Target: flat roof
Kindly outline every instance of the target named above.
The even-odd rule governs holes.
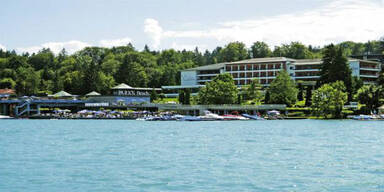
[[[192,71],[211,70],[218,70],[225,67],[225,65],[238,64],[258,63],[271,62],[276,62],[293,61],[297,61],[294,59],[292,59],[284,57],[269,57],[265,58],[255,58],[244,60],[232,62],[226,62],[214,64],[203,66],[187,69],[181,70],[184,71]]]
[[[233,62],[227,63],[230,64],[246,64],[259,63],[272,62],[276,62],[293,61],[297,61],[297,60],[289,58],[283,57],[267,57],[265,58],[255,58],[244,60]]]
[[[301,59],[299,60],[295,60],[297,61],[293,64],[296,65],[315,65],[322,64],[322,59]]]
[[[212,64],[198,67],[182,70],[183,71],[194,71],[209,70],[218,70],[222,68],[224,68],[225,64],[229,64],[227,63],[219,63],[217,64]]]
[[[110,89],[117,90],[123,89],[136,90],[152,90],[154,89],[159,91],[160,90],[162,89],[160,88],[149,88],[133,87],[126,85],[128,84],[122,83]]]
[[[162,89],[177,89],[192,88],[200,88],[206,86],[204,85],[179,85],[175,86],[162,86]]]

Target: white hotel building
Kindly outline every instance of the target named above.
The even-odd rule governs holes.
[[[282,57],[273,57],[269,58],[257,58],[233,62],[214,64],[190,69],[182,70],[181,73],[181,86],[162,86],[163,90],[167,90],[191,88],[198,88],[204,86],[205,83],[210,81],[219,74],[224,73],[230,73],[234,79],[237,86],[241,86],[249,84],[254,79],[259,79],[260,84],[267,87],[276,77],[279,71],[286,70],[293,80],[302,82],[307,85],[314,85],[319,78],[319,75],[322,63],[321,59],[293,59]],[[380,62],[355,59],[347,59],[352,72],[352,76],[355,76],[361,79],[366,84],[370,84],[375,83],[378,78],[382,68]],[[175,96],[178,94],[169,94],[166,96]]]

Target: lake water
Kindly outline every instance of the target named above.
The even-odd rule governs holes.
[[[342,121],[334,120],[325,121],[315,120],[249,121],[215,122],[155,122],[112,120],[0,120],[0,191],[72,191],[226,191],[384,191],[384,121],[370,121],[366,122],[346,120]]]

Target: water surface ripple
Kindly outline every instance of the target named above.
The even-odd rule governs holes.
[[[154,122],[111,120],[0,120],[0,191],[175,191],[384,191],[384,122],[378,121],[363,122],[346,120],[342,121],[334,120],[327,121],[309,120],[206,122]]]

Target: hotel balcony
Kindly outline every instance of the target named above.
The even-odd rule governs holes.
[[[212,81],[212,79],[199,79],[201,80],[197,80],[197,82],[205,82]]]
[[[268,77],[244,77],[232,78],[235,80],[247,80],[260,79],[258,80],[265,79],[274,79],[277,77],[275,76],[270,76]]]
[[[319,76],[296,76],[292,78],[296,79],[318,79],[321,77]]]
[[[218,75],[218,73],[214,73],[216,74],[197,74],[198,77],[208,77],[206,76],[210,77],[209,76],[213,77]]]
[[[380,68],[376,67],[361,67],[360,70],[369,71],[377,71],[377,72],[381,71]]]
[[[360,74],[360,77],[365,78],[378,78],[379,77],[378,73],[377,75],[370,75],[364,74]]]
[[[321,70],[319,69],[297,69],[293,71],[297,72],[318,72]]]
[[[245,70],[229,71],[225,71],[228,73],[235,73],[250,72],[271,72],[276,71],[280,71],[283,69],[260,69],[258,70]]]

